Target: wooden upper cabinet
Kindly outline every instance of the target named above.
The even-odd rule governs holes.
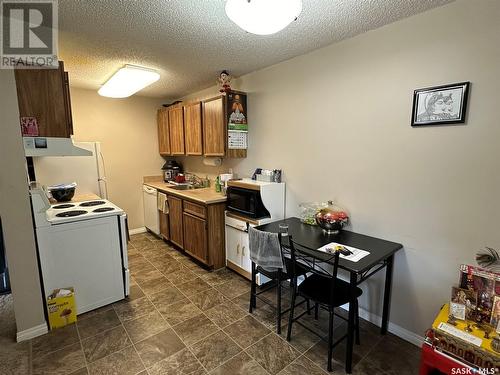
[[[168,112],[168,108],[162,108],[158,110],[157,117],[158,131],[159,153],[162,155],[171,155],[170,144],[169,125]]]
[[[71,136],[72,132],[71,104],[69,94],[69,80],[62,61],[60,61],[58,69],[15,69],[15,75],[20,117],[32,117],[36,118],[38,126],[38,135],[45,137],[62,137],[67,138]]]
[[[185,151],[186,155],[203,155],[202,130],[202,125],[201,102],[196,102],[194,103],[186,104],[184,107],[184,120],[185,142]]]
[[[226,130],[224,110],[224,98],[221,96],[203,101],[203,148],[205,156],[225,156]]]
[[[183,111],[183,107],[179,106],[174,108],[169,109],[168,113],[169,123],[170,145],[170,150],[172,155],[185,155],[184,138],[184,130]]]

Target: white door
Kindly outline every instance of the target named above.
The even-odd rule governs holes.
[[[37,238],[45,292],[46,296],[51,294],[54,289],[69,287],[74,287],[78,315],[124,298],[124,272],[122,260],[118,216],[110,216],[51,226],[37,229]]]

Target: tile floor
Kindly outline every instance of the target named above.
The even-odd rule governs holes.
[[[200,374],[234,375],[238,374],[261,375],[317,375],[326,374],[326,345],[300,326],[294,325],[292,341],[288,343],[274,332],[274,311],[261,303],[252,315],[248,315],[249,283],[238,275],[229,270],[210,272],[200,267],[178,251],[147,233],[131,237],[129,256],[133,285],[128,299],[80,316],[76,324],[56,330],[27,342],[15,343],[15,325],[11,296],[0,297],[0,374],[115,374],[119,375]],[[409,375],[418,373],[419,349],[392,335],[380,336],[378,328],[362,320],[361,345],[355,346],[353,374]],[[340,345],[334,352],[335,365],[332,374],[344,374],[345,346]],[[315,321],[310,317],[310,324],[324,330],[326,319]],[[345,330],[345,323],[338,323],[337,331]]]

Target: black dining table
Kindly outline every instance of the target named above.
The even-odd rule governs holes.
[[[332,260],[332,255],[317,249],[332,242],[368,251],[368,255],[356,262],[350,261],[341,257],[339,261],[339,268],[348,272],[350,276],[350,284],[353,288],[385,268],[385,281],[383,301],[383,309],[381,327],[381,333],[386,335],[388,326],[394,257],[395,253],[404,247],[401,244],[361,234],[346,230],[342,230],[335,234],[328,234],[317,226],[303,223],[296,216],[254,227],[259,230],[276,233],[280,233],[280,224],[288,224],[288,235],[292,237],[293,242],[308,250],[308,254],[316,258],[320,261],[328,262]],[[348,355],[347,362],[351,362],[353,339],[349,334],[347,343]],[[350,308],[349,314],[355,314]]]

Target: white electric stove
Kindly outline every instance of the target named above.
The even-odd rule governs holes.
[[[114,216],[124,214],[123,210],[107,200],[100,199],[98,200],[93,200],[74,203],[60,203],[51,205],[49,209],[45,212],[46,216],[46,221],[51,225],[80,221],[100,217]]]
[[[103,199],[72,203],[50,204],[43,189],[32,189],[31,194],[38,249],[43,280],[45,297],[50,295],[54,289],[71,287],[75,288],[75,296],[78,315],[125,298],[129,293],[129,277],[127,250],[127,217],[124,211],[109,201]]]

